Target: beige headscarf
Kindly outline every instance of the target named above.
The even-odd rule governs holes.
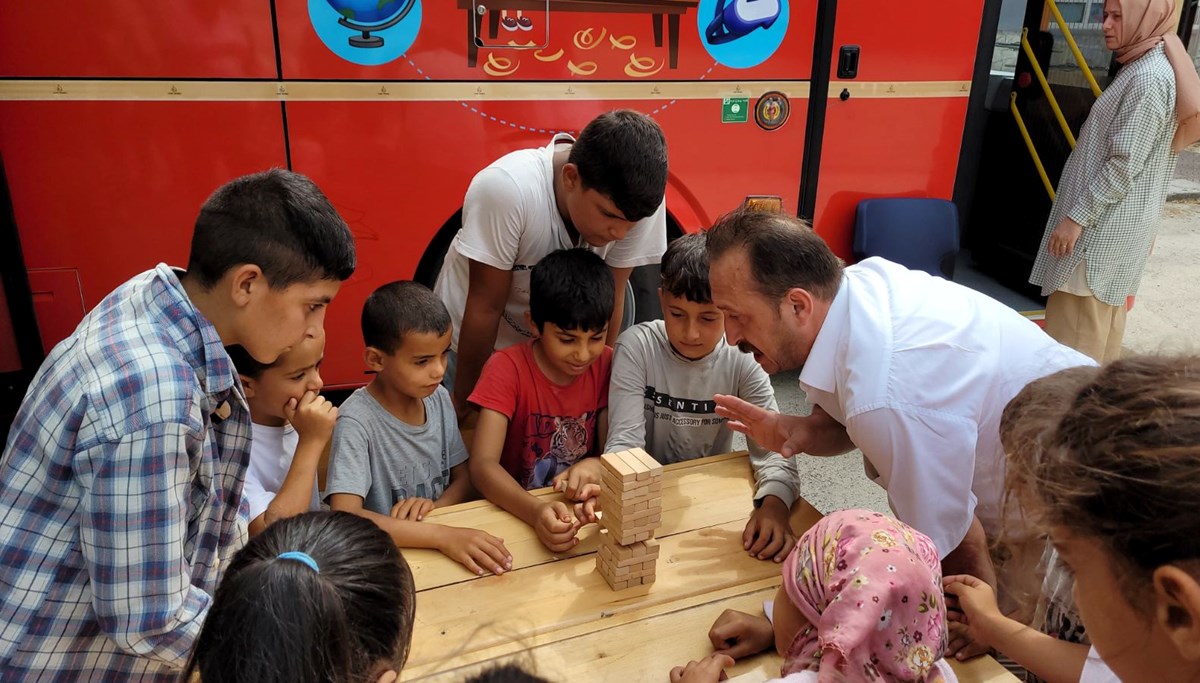
[[[1176,0],[1117,0],[1122,14],[1117,40],[1120,47],[1116,51],[1117,60],[1123,64],[1135,60],[1160,43],[1164,43],[1165,53],[1175,73],[1176,79],[1176,111],[1178,126],[1172,145],[1176,153],[1200,139],[1200,77],[1184,45],[1176,33]]]

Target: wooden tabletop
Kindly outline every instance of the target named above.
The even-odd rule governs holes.
[[[460,681],[473,672],[504,662],[516,662],[552,681],[666,681],[671,667],[710,654],[707,629],[725,608],[761,614],[763,600],[772,598],[780,582],[780,565],[753,559],[742,549],[741,535],[752,508],[753,478],[745,452],[704,458],[665,467],[663,483],[663,522],[657,534],[661,546],[656,583],[613,592],[595,569],[596,525],[581,529],[579,545],[568,554],[556,555],[545,549],[529,526],[484,500],[433,511],[428,521],[483,529],[501,537],[513,556],[513,570],[501,576],[476,577],[436,551],[405,550],[418,590],[416,622],[411,652],[402,679],[408,680]],[[748,683],[778,676],[780,659],[772,652],[739,662],[728,674]],[[1016,681],[992,660],[983,657],[956,669],[962,683]],[[798,535],[819,519],[820,513],[802,500],[793,506],[792,524]],[[540,497],[558,496],[547,488],[532,492]]]

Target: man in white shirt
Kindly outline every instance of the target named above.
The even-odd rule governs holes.
[[[554,250],[579,246],[595,250],[613,270],[616,303],[607,342],[613,344],[620,329],[626,284],[633,267],[658,263],[666,247],[666,216],[664,198],[667,179],[667,152],[664,134],[650,117],[628,109],[605,112],[587,125],[576,140],[565,134],[556,135],[546,147],[516,151],[501,158],[475,175],[464,199],[462,226],[450,247],[435,287],[450,312],[453,323],[452,348],[455,353],[454,367],[445,374],[460,418],[485,362],[492,351],[532,338],[524,317],[529,307],[529,273],[534,264]]]
[[[787,457],[797,454],[836,455],[858,447],[863,451],[869,476],[886,489],[895,516],[933,538],[947,574],[971,574],[996,585],[986,537],[999,535],[1003,521],[1015,532],[1021,520],[1002,515],[1005,457],[999,438],[999,418],[1007,402],[1030,381],[1068,367],[1094,363],[1090,358],[1052,340],[1032,322],[987,296],[947,281],[875,257],[845,268],[820,237],[798,219],[780,214],[741,211],[722,217],[708,235],[712,299],[724,311],[727,340],[753,355],[769,374],[802,367],[799,381],[814,409],[809,417],[787,416],[728,397],[717,397],[718,412],[732,420],[730,426]]]

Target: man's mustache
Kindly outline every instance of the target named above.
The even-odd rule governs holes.
[[[740,351],[744,353],[751,354],[757,353],[761,354],[761,351],[754,346],[745,341],[743,341],[738,343],[737,347]]]

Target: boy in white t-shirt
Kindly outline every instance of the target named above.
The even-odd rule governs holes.
[[[502,157],[475,175],[463,201],[462,226],[449,248],[435,290],[450,312],[453,323],[453,366],[445,373],[456,410],[461,418],[484,364],[494,349],[500,349],[534,338],[525,321],[529,305],[529,271],[541,258],[559,249],[582,245],[597,252],[612,270],[616,303],[606,342],[613,344],[620,329],[626,284],[633,267],[658,263],[666,247],[666,217],[664,199],[667,177],[667,152],[664,134],[650,117],[628,109],[605,112],[587,125],[576,140],[565,134],[556,135],[546,147],[516,151]]]
[[[337,409],[319,393],[323,386],[319,371],[324,352],[325,338],[323,332],[316,336],[309,336],[268,366],[257,362],[239,346],[228,347],[228,351],[241,378],[252,420],[252,435],[250,459],[242,496],[249,505],[250,535],[257,535],[275,521],[319,508],[316,477],[319,460],[331,437],[337,416]]]

